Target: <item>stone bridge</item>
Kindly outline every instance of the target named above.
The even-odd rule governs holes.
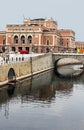
[[[76,59],[80,61],[84,64],[84,54],[74,53],[53,53],[53,63],[57,60],[61,58],[71,58]]]

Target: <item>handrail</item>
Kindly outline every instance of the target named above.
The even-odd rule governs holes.
[[[1,56],[2,59],[0,61],[0,65],[10,64],[20,62],[26,61],[30,60],[30,57],[34,57],[38,55],[42,55],[40,54],[25,54],[27,55],[23,54],[15,55],[17,54],[13,55],[9,55]]]

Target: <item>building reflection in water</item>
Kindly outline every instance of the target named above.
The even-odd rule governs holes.
[[[5,114],[6,118],[9,114],[9,102],[14,99],[16,99],[16,104],[18,99],[17,97],[19,97],[19,98],[21,102],[21,103],[36,102],[46,103],[50,104],[52,101],[56,100],[57,95],[58,96],[62,97],[63,96],[68,96],[68,97],[72,95],[73,91],[73,88],[74,82],[76,83],[74,79],[61,79],[55,75],[54,75],[53,71],[49,71],[49,72],[42,73],[38,75],[31,77],[22,81],[22,80],[18,82],[17,83],[10,86],[8,85],[4,87],[6,88],[0,89],[0,109],[4,108],[5,112]]]
[[[6,86],[6,88],[1,89],[0,92],[0,104],[2,104],[6,102],[8,100],[12,100],[10,99],[18,96],[21,96],[21,101],[24,102],[29,100],[33,101],[31,100],[40,100],[50,102],[57,96],[56,93],[58,90],[61,93],[65,94],[70,95],[70,94],[73,90],[73,83],[71,79],[71,81],[67,79],[68,80],[61,79],[56,76],[54,76],[53,71],[48,71],[50,72],[43,73],[34,77],[32,77],[28,79],[26,79],[17,83],[16,85]]]
[[[27,101],[42,101],[42,104],[44,102],[45,103],[46,102],[46,103],[49,103],[52,102],[52,100],[55,100],[56,96],[57,96],[57,92],[59,92],[60,94],[62,94],[62,95],[67,95],[70,96],[72,92],[73,89],[73,82],[68,80],[67,81],[63,79],[61,80],[61,79],[55,76],[55,78],[52,77],[54,76],[53,72],[51,71],[44,74],[45,73],[41,74],[35,77],[32,77],[30,81],[30,84],[27,85],[26,81],[25,83],[23,82],[23,84],[21,83],[21,86],[20,86],[20,83],[19,86],[20,86],[20,91],[21,91],[21,100],[23,104],[24,102],[27,102]],[[22,85],[26,83],[26,85]],[[26,85],[28,86],[26,87]],[[28,82],[28,81],[27,81]]]

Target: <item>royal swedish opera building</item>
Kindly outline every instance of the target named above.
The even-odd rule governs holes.
[[[13,51],[18,52],[20,50],[26,50],[30,53],[32,52],[39,53],[43,53],[51,51],[57,52],[60,51],[66,52],[67,50],[69,51],[73,51],[75,48],[75,32],[73,30],[69,29],[58,29],[58,25],[57,22],[52,19],[47,19],[40,18],[36,19],[24,19],[23,23],[21,24],[15,24],[11,25],[11,24],[6,25],[6,31],[0,31],[0,51],[4,50],[5,47],[8,51]]]

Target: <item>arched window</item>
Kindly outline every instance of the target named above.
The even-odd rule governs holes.
[[[14,43],[18,43],[18,36],[16,36],[18,35],[14,36]]]
[[[46,44],[47,45],[51,44],[50,43],[49,39],[47,39]]]
[[[6,43],[6,40],[4,38],[3,40],[3,45],[7,44]]]
[[[24,44],[25,42],[25,36],[21,36],[21,43]]]
[[[28,36],[28,43],[31,44],[32,44],[32,36]]]

